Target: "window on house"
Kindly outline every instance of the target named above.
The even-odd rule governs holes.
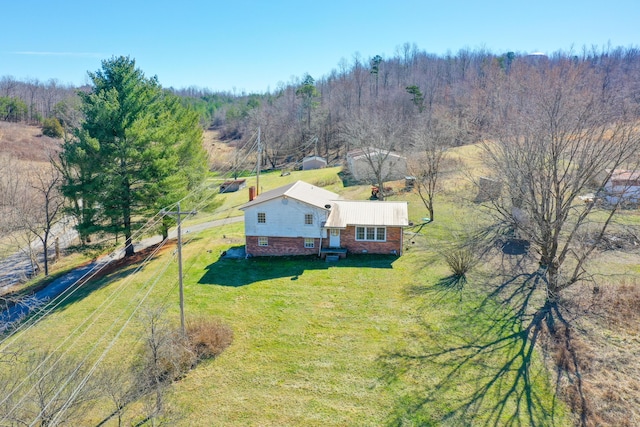
[[[264,224],[265,222],[266,224],[266,213],[264,212],[259,212],[257,213],[257,217],[258,223]]]
[[[304,222],[305,220],[305,225],[313,225],[313,214],[305,214]]]
[[[305,238],[304,241],[304,247],[307,248],[314,248],[315,244],[315,239],[313,238]]]
[[[264,247],[268,246],[268,237],[258,237],[258,246]]]
[[[376,228],[371,227],[367,227],[366,230],[366,240],[375,240]]]
[[[386,241],[386,227],[356,227],[356,240],[361,241]]]

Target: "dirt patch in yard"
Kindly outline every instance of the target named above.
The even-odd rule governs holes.
[[[127,267],[139,265],[152,255],[156,257],[178,246],[176,238],[168,241],[159,249],[157,248],[162,244],[159,243],[140,250],[136,252],[131,256],[122,258],[111,262],[99,271],[96,275],[92,276],[91,280],[95,280],[106,276],[112,273],[117,272]]]

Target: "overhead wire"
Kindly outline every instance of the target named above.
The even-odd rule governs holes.
[[[111,259],[105,263],[97,263],[81,277],[79,278],[64,291],[53,300],[39,309],[36,313],[32,313],[27,321],[22,323],[8,335],[0,341],[0,346],[6,343],[9,338],[13,337],[15,342],[20,333],[24,333],[34,326],[45,316],[55,309],[68,298],[79,289],[78,283],[86,283],[95,277],[101,270],[105,268],[115,259],[115,255],[124,249],[115,249],[107,256]],[[135,232],[131,239],[132,241],[146,232],[159,223],[163,215],[157,214],[148,220],[146,224]],[[243,162],[248,157],[253,149],[255,149],[258,142],[256,138],[252,146],[243,159]],[[194,194],[198,190],[193,190],[180,200],[183,201]],[[253,135],[249,138],[245,146],[257,135],[257,129]],[[6,345],[0,349],[0,351],[6,350]],[[205,205],[204,199],[199,205]],[[57,298],[59,301],[54,304]]]
[[[135,308],[131,310],[127,318],[106,346],[100,355],[70,395],[60,411],[67,409],[72,403],[75,398],[85,386],[86,384],[118,340],[119,338],[135,316],[156,286],[170,264],[166,262],[164,268],[161,273],[156,275],[154,280],[145,293],[138,302]],[[94,352],[97,347],[97,342],[89,353],[81,363],[84,363],[90,354]],[[63,388],[60,388],[56,396],[52,397],[51,402],[62,392]],[[115,319],[112,325],[113,327],[116,323]],[[53,422],[59,417],[55,416]],[[143,285],[140,289],[145,289]],[[104,333],[103,337],[107,335]]]
[[[89,283],[92,279],[115,260],[118,254],[127,248],[119,248],[114,249],[108,256],[109,261],[104,263],[97,263],[87,272],[68,286],[63,292],[33,313],[30,316],[26,321],[21,323],[16,329],[12,331],[0,341],[0,352],[6,351],[7,347],[4,343],[12,337],[14,342],[23,333],[27,331],[37,324],[40,320],[57,308],[81,288],[83,284]],[[150,229],[159,223],[158,214],[148,220],[145,226]],[[134,233],[131,240],[133,241],[143,234],[143,228]]]
[[[113,346],[132,318],[135,313],[140,307],[142,303],[149,295],[151,290],[151,288],[140,302],[137,307],[130,315],[126,322],[122,326],[118,332],[113,338],[107,347],[96,361],[77,387],[65,403],[65,407],[67,407],[71,404],[73,399],[81,390],[88,381],[90,377],[95,371],[99,365]],[[193,238],[188,238],[185,244],[187,244],[193,240]],[[157,275],[157,279],[153,286],[155,286],[161,275]],[[175,283],[174,286],[170,288],[170,291],[175,291]],[[169,293],[166,294],[164,299],[168,299],[167,297]]]
[[[87,283],[101,270],[110,264],[113,260],[114,256],[119,250],[115,250],[108,256],[113,259],[108,262],[103,264],[99,268],[94,271],[93,269],[83,276],[69,287],[75,289],[65,296],[57,303],[55,305],[47,304],[48,309],[46,312],[44,309],[39,311],[38,315],[32,317],[37,319],[33,321],[32,320],[31,324],[27,324],[26,328],[21,327],[16,330],[16,332],[20,332],[20,334],[11,334],[9,337],[15,338],[7,344],[6,342],[8,338],[3,339],[0,343],[0,345],[4,344],[4,349],[13,342],[17,341],[18,337],[27,332],[30,328],[34,327],[37,323],[53,310],[59,306],[65,299],[69,298],[71,294],[79,289],[78,283],[81,282]],[[104,357],[108,351],[113,345],[124,329],[129,322],[129,320],[135,313],[138,309],[141,304],[145,301],[148,294],[148,292],[146,297],[139,302],[138,307],[131,314],[129,318],[114,337],[105,351],[94,365],[91,371],[92,373],[94,371],[98,364]],[[142,235],[146,227],[148,229],[158,224],[159,220],[153,223],[148,227],[144,226],[137,230],[138,235]],[[83,333],[79,336],[78,336],[74,342],[74,344],[79,340],[82,335],[84,335],[95,322],[95,321],[89,324]],[[251,153],[251,150],[256,149],[255,148],[257,144],[257,139],[252,146],[243,159],[244,162]],[[192,238],[188,238],[185,243],[186,246],[191,242]],[[96,343],[91,351],[85,358],[89,356],[95,349]],[[61,345],[57,347],[55,351],[56,351],[67,341],[65,340]],[[197,204],[202,205],[207,202],[204,200]],[[161,218],[161,216],[157,215],[153,218]],[[184,200],[190,196],[188,195],[181,200]],[[233,208],[227,209],[230,211],[236,208],[232,207]],[[169,267],[167,262],[165,269]],[[151,218],[147,223],[148,225],[151,221]],[[164,243],[158,247],[160,247],[167,242],[162,242]],[[47,359],[41,363],[46,363]],[[2,402],[6,401],[7,396]],[[187,271],[190,271],[190,267],[189,267]],[[87,377],[82,381],[86,381]],[[24,380],[21,384],[24,384]],[[158,278],[159,281],[160,274]],[[76,327],[76,332],[78,329]],[[72,336],[72,334],[68,336]],[[66,352],[62,355],[66,354]],[[69,379],[67,382],[71,380]],[[112,327],[108,328],[111,329]]]
[[[59,343],[57,347],[40,362],[14,389],[13,393],[9,393],[0,403],[1,406],[9,397],[23,386],[31,377],[36,372],[55,355],[64,345],[65,349],[60,356],[47,370],[45,374],[50,372],[90,329],[97,321],[100,315],[105,313],[107,309],[111,307],[116,299],[112,296],[121,294],[128,287],[129,282],[136,272],[140,271],[163,246],[166,241],[161,244],[152,253],[119,285],[109,297],[105,298],[99,306],[86,318],[63,340]],[[26,398],[36,385],[34,384],[31,389],[27,391],[10,412],[4,416],[3,420],[17,408],[24,398]],[[95,341],[94,348],[117,322],[121,316],[116,316],[109,328],[105,331],[100,339]],[[83,331],[76,335],[81,328],[92,318],[94,319]],[[128,305],[122,310],[126,310],[136,299],[130,297]],[[147,282],[135,293],[139,295]],[[71,343],[67,343],[74,335],[75,337]],[[164,269],[168,268],[169,263],[164,263],[166,264]],[[88,352],[87,358],[94,350]]]
[[[80,329],[84,324],[86,324],[91,317],[94,316],[97,311],[108,302],[113,300],[110,298],[105,298],[102,304],[96,308],[93,312],[72,331],[58,346],[42,363],[46,363],[53,355],[53,354],[69,341]],[[157,251],[164,245],[164,243],[158,246],[147,258],[138,268],[136,271],[143,266],[146,265],[152,256],[154,256]],[[79,335],[76,339],[72,344],[67,346],[67,351],[77,342],[84,333],[86,333],[89,327],[87,327],[83,333]],[[127,283],[126,279],[120,287],[115,289],[113,294],[117,294],[119,288],[121,293]],[[32,323],[29,327],[21,333],[26,333],[26,331],[34,326],[37,322]],[[29,379],[30,375],[23,379],[23,381],[19,385],[19,387],[23,385],[25,381]],[[0,403],[0,404],[6,401],[9,396],[5,396],[5,398]],[[13,343],[17,341],[17,336],[14,335]],[[7,345],[1,350],[6,352]],[[77,289],[81,286],[77,286],[73,291],[74,293]],[[46,313],[48,314],[54,308],[52,308]],[[101,311],[104,312],[109,305]],[[55,305],[56,308],[62,301]],[[84,284],[88,283],[89,278]],[[68,298],[71,295],[67,295]],[[44,317],[39,318],[43,319]],[[95,323],[95,319],[94,321],[93,323]]]
[[[77,387],[74,392],[69,398],[69,399],[65,404],[66,406],[70,405],[74,395],[76,395],[88,380],[97,367],[101,360],[103,360],[106,355],[111,347],[115,344],[115,342],[122,332],[128,323],[128,320],[116,335],[112,340],[112,341],[104,351],[102,354],[94,364],[92,368],[82,381]],[[56,396],[60,393],[66,384],[71,381],[72,378],[68,378],[67,382],[60,387]],[[191,242],[192,238],[187,238],[184,245],[188,245]],[[94,351],[97,344],[97,342],[94,347],[85,358],[85,359]],[[162,274],[157,275],[158,281]],[[170,290],[175,290],[175,285],[174,287]],[[189,266],[188,271],[191,270]],[[142,304],[143,300],[139,303]],[[132,312],[131,316],[134,314]],[[165,265],[168,267],[168,264]],[[146,295],[145,297],[144,299],[146,299]],[[102,336],[106,335],[106,333]],[[84,359],[83,361],[82,363],[84,363]],[[165,269],[166,271],[166,266]],[[115,320],[114,323],[115,325]]]

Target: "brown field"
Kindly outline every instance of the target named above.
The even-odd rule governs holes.
[[[50,154],[54,153],[60,149],[62,141],[57,139],[51,138],[43,135],[40,127],[0,121],[0,156],[5,156],[22,161],[35,162],[48,162]]]

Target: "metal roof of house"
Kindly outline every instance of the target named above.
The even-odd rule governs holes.
[[[310,184],[303,181],[297,181],[297,182],[268,191],[259,195],[251,201],[239,207],[240,210],[271,200],[285,196],[305,203],[314,206],[326,209],[325,206],[340,198],[338,194]]]
[[[362,148],[358,148],[351,150],[347,153],[347,158],[350,158],[356,160],[368,157],[376,157],[380,155],[399,158],[403,158],[405,157],[396,152],[377,148],[373,147],[366,147]]]
[[[408,206],[407,202],[374,201],[347,201],[341,200],[332,202],[331,212],[326,222],[325,227],[330,228],[344,228],[349,225],[378,226],[408,226]]]
[[[640,184],[640,171],[633,171],[627,170],[617,169],[612,171],[610,170],[606,170],[607,173],[611,173],[611,177],[610,180],[614,183],[620,185],[636,185]]]
[[[318,160],[326,163],[327,161],[326,159],[320,156],[315,155],[311,155],[303,158],[303,162],[306,161],[314,160]]]

